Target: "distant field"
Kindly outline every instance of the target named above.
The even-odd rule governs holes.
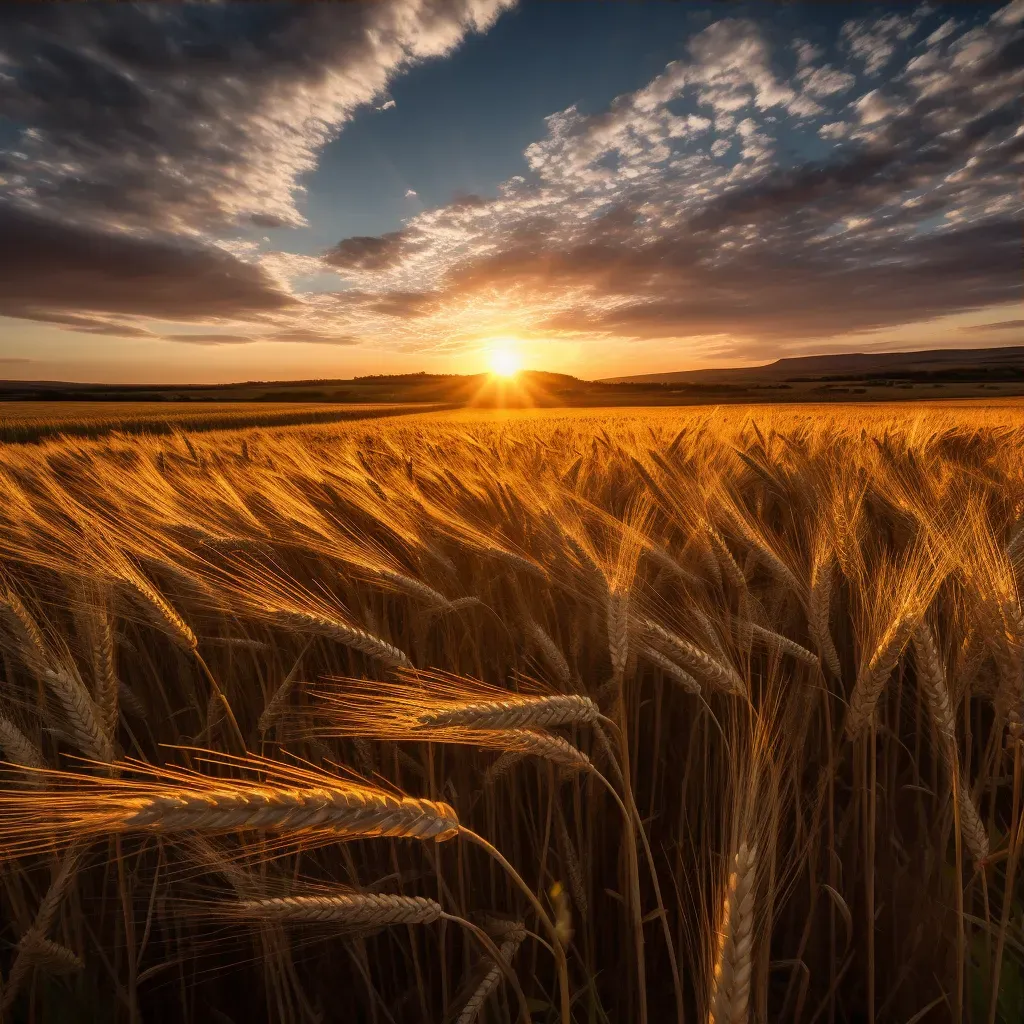
[[[201,431],[325,423],[397,415],[412,411],[423,412],[423,405],[410,406],[396,403],[363,404],[255,403],[205,403],[198,409],[195,403],[113,402],[49,402],[28,401],[0,403],[0,442],[30,442],[54,435],[97,437],[116,432],[135,434],[167,434],[176,430]]]

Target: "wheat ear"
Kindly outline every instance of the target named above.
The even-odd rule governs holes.
[[[17,954],[11,968],[0,999],[0,1020],[4,1017],[11,1006],[18,991],[28,972],[34,964],[34,951],[46,938],[67,888],[75,874],[83,849],[78,846],[72,846],[65,853],[59,868],[38,908],[34,922],[20,940]]]
[[[572,838],[569,833],[563,810],[560,803],[556,802],[555,807],[555,818],[571,894],[576,907],[584,917],[587,913],[588,902],[583,874]]]
[[[543,627],[532,618],[526,617],[525,626],[527,635],[540,651],[557,678],[566,686],[572,686],[572,675],[564,654],[552,638]]]
[[[100,724],[105,734],[112,740],[116,734],[119,712],[119,686],[114,665],[114,648],[113,633],[109,614],[104,609],[95,638],[94,656],[96,675],[96,704],[99,712]]]
[[[896,621],[888,628],[869,660],[861,666],[850,700],[845,727],[847,737],[853,738],[860,734],[872,721],[881,694],[907,643],[914,627],[914,621],[908,617]]]
[[[164,833],[196,831],[214,834],[261,828],[281,834],[329,834],[341,840],[363,837],[385,837],[448,840],[458,833],[458,815],[449,804],[388,793],[373,787],[349,784],[319,772],[291,773],[310,780],[296,785],[292,775],[283,775],[284,784],[259,783],[206,776],[161,767],[158,780],[142,781],[52,772],[40,773],[43,780],[57,783],[51,790],[0,790],[0,808],[5,814],[0,846],[10,856],[36,850],[56,840],[137,831]]]
[[[395,646],[361,629],[333,619],[307,612],[284,610],[276,610],[271,613],[271,621],[275,625],[286,629],[315,634],[326,637],[367,655],[393,667],[411,668],[412,664],[407,655]]]
[[[944,667],[932,634],[926,625],[922,624],[915,629],[913,639],[918,680],[928,709],[939,738],[942,757],[950,774],[951,784],[954,788],[960,829],[973,859],[976,864],[989,856],[990,849],[988,835],[971,794],[970,787],[959,764],[955,725]]]
[[[8,588],[0,597],[0,612],[18,641],[23,659],[30,669],[38,674],[50,665],[49,653],[38,626],[19,596]]]
[[[837,679],[841,679],[841,667],[839,657],[830,630],[830,610],[833,576],[833,566],[830,562],[813,567],[808,606],[808,624],[810,634],[831,674]]]
[[[554,694],[542,696],[529,696],[510,694],[506,699],[462,703],[420,715],[418,721],[420,725],[434,727],[461,727],[489,730],[528,728],[548,728],[565,725],[594,723],[600,715],[599,706],[589,697],[573,694]]]
[[[716,660],[693,644],[649,619],[636,620],[642,632],[671,649],[686,668],[701,676],[715,688],[732,695],[747,697],[747,688],[741,677],[729,666]]]
[[[457,1019],[456,1024],[473,1024],[479,1016],[487,999],[496,988],[501,980],[503,972],[499,964],[494,964],[488,971],[467,1002]],[[499,950],[500,956],[506,965],[510,965],[515,954],[526,935],[525,928],[522,924],[517,924],[506,930],[504,939]]]
[[[73,973],[84,969],[84,963],[73,951],[62,945],[51,940],[43,938],[34,939],[27,943],[23,940],[19,945],[19,953],[23,953],[32,966],[44,969],[53,974]]]
[[[41,752],[36,745],[23,734],[10,718],[0,711],[0,749],[6,757],[8,761],[14,764],[36,769],[45,769],[45,763]],[[27,773],[29,780],[33,782],[37,781],[35,774]]]
[[[772,630],[751,622],[743,624],[749,629],[752,637],[757,637],[771,649],[789,654],[793,658],[819,670],[821,664],[818,656],[789,638]]]
[[[188,653],[194,652],[198,646],[197,638],[183,618],[170,604],[143,576],[133,573],[129,575],[119,575],[119,581],[137,597],[143,608],[148,612],[150,619],[182,649]]]
[[[113,747],[109,736],[100,723],[100,713],[82,682],[63,668],[44,669],[42,676],[62,707],[67,721],[71,728],[76,744],[84,755],[94,760],[109,763],[113,761]]]
[[[261,734],[265,734],[274,724],[285,706],[296,681],[303,656],[308,648],[308,643],[281,684],[267,703],[258,721],[258,728]]]
[[[752,969],[753,937],[756,873],[756,849],[743,842],[734,858],[719,928],[718,946],[713,975],[708,1024],[744,1024],[748,1019],[748,1007]]]
[[[692,694],[700,694],[701,690],[700,684],[687,672],[668,658],[649,645],[645,645],[640,648],[639,654],[670,678],[677,682],[688,692]]]
[[[627,590],[613,590],[609,591],[607,602],[607,624],[609,652],[614,677],[620,681],[624,673],[628,656],[628,649],[629,595]]]
[[[500,732],[498,741],[505,750],[538,757],[553,763],[568,773],[589,772],[593,770],[593,764],[585,753],[561,737],[528,729],[508,729]]]
[[[321,895],[250,899],[241,901],[225,908],[230,916],[294,923],[329,923],[354,928],[373,928],[432,923],[440,919],[444,909],[430,898],[385,894],[361,893],[345,893],[336,895]]]

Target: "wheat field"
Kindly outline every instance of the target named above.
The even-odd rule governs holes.
[[[0,446],[0,751],[0,1002],[2,1021],[239,1022],[702,1022],[1013,1022],[1024,1019],[1024,889],[1021,885],[1024,626],[1016,576],[1024,569],[1024,407],[964,404],[443,413],[277,429],[55,438]]]

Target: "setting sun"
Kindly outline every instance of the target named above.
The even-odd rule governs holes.
[[[514,377],[520,371],[520,359],[518,354],[509,348],[501,348],[491,351],[490,359],[491,372],[497,376],[508,378]]]

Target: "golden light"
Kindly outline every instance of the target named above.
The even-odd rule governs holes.
[[[518,353],[510,348],[503,347],[493,349],[490,354],[490,361],[491,371],[494,375],[505,378],[512,378],[518,373],[521,367],[521,363]]]

